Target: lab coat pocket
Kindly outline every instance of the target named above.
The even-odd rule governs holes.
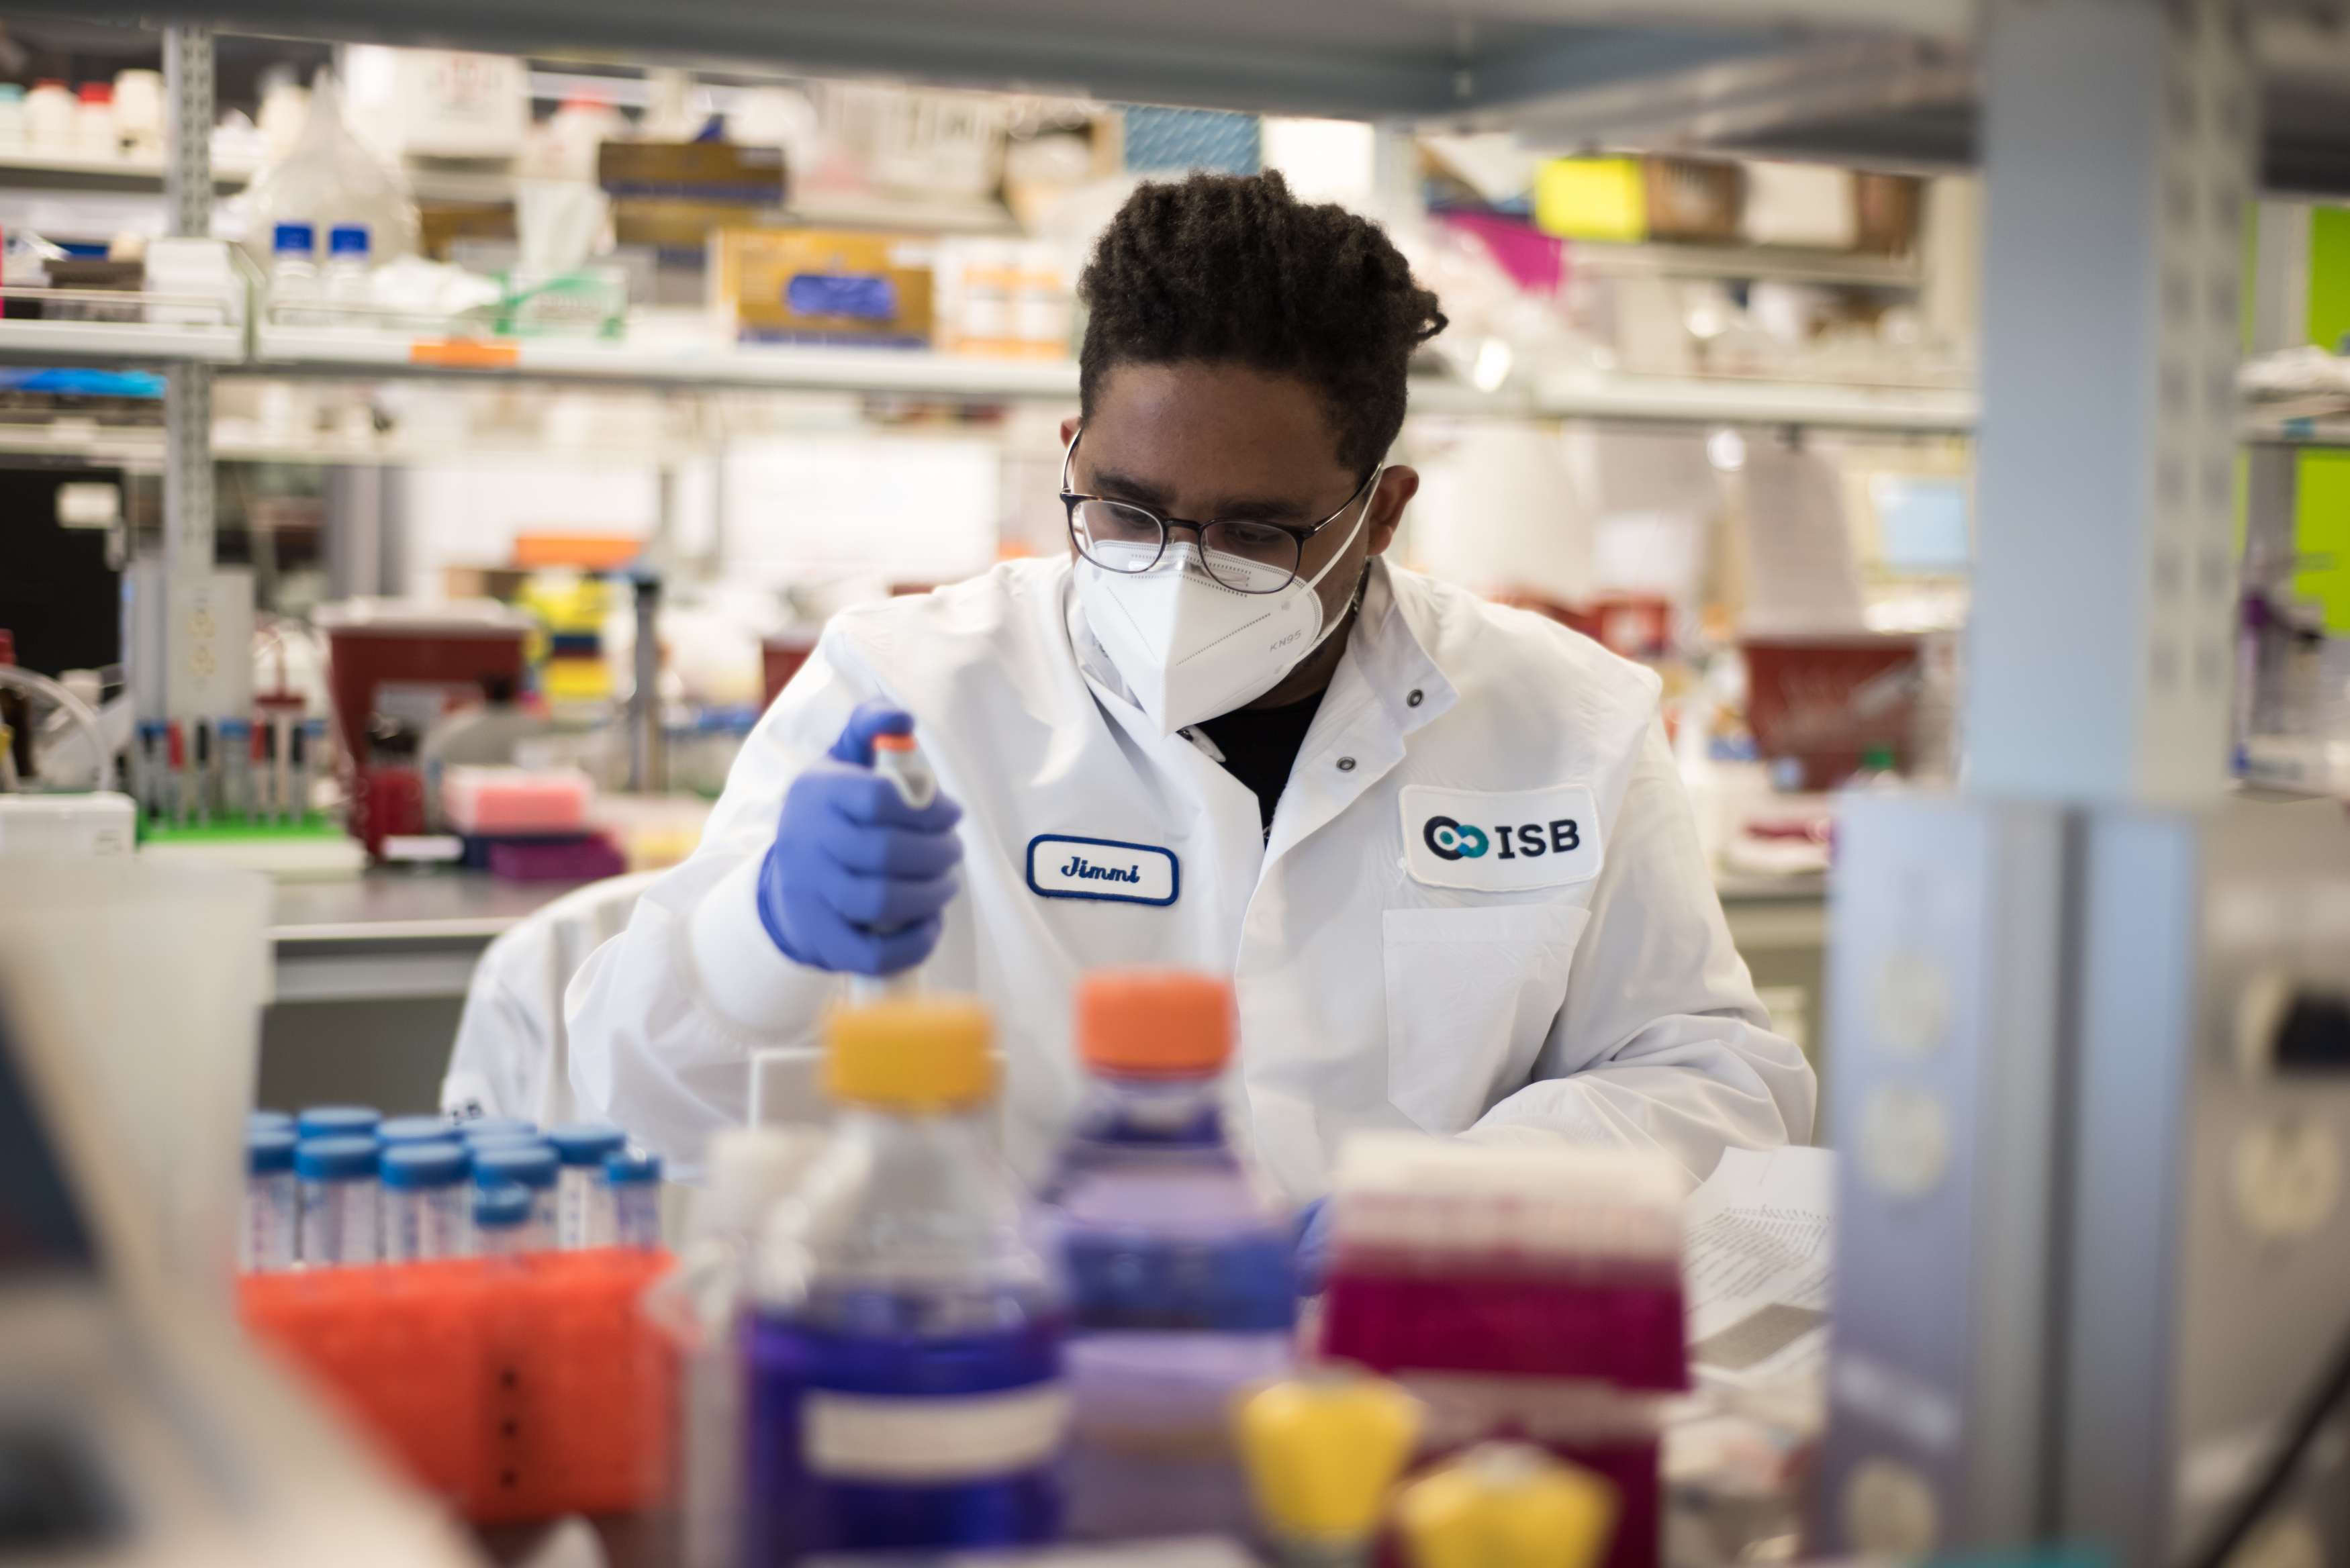
[[[1465,1129],[1527,1075],[1563,1002],[1574,950],[1590,917],[1588,908],[1563,901],[1480,908],[1388,909],[1383,919],[1389,1101],[1430,1133],[1451,1134]]]

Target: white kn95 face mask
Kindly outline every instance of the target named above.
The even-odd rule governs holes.
[[[1087,625],[1139,707],[1166,735],[1243,706],[1269,691],[1325,641],[1344,618],[1326,623],[1318,586],[1361,533],[1384,462],[1366,483],[1354,524],[1327,564],[1311,577],[1295,576],[1271,592],[1243,592],[1209,575],[1196,538],[1170,539],[1158,561],[1145,571],[1109,570],[1081,553],[1076,564],[1076,587]],[[1220,554],[1216,570],[1230,582],[1284,576],[1281,569]],[[1150,560],[1153,544],[1094,542],[1090,547],[1097,556],[1127,551],[1138,563]]]

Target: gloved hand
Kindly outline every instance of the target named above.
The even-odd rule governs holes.
[[[1298,1293],[1301,1297],[1319,1294],[1323,1291],[1328,1261],[1330,1224],[1326,1197],[1315,1199],[1297,1213],[1294,1255]]]
[[[759,883],[757,906],[764,927],[781,952],[799,964],[836,972],[882,976],[913,966],[930,955],[941,936],[941,912],[956,890],[961,846],[953,831],[961,808],[942,794],[920,811],[908,807],[893,782],[872,771],[874,737],[911,732],[911,716],[879,701],[858,707],[827,755],[794,780],[784,801],[776,837],[764,857]]]

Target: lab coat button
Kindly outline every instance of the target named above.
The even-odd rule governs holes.
[[[1408,706],[1415,708],[1422,704],[1424,698],[1424,691],[1419,689],[1414,689],[1408,694],[1407,701]]]
[[[1336,760],[1336,766],[1340,772],[1351,772],[1356,766],[1356,759],[1351,756],[1343,756]]]

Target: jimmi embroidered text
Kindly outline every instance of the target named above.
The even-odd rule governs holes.
[[[1117,868],[1094,865],[1080,856],[1073,856],[1066,865],[1061,867],[1061,875],[1076,878],[1115,881],[1138,885],[1141,879],[1139,867]]]

